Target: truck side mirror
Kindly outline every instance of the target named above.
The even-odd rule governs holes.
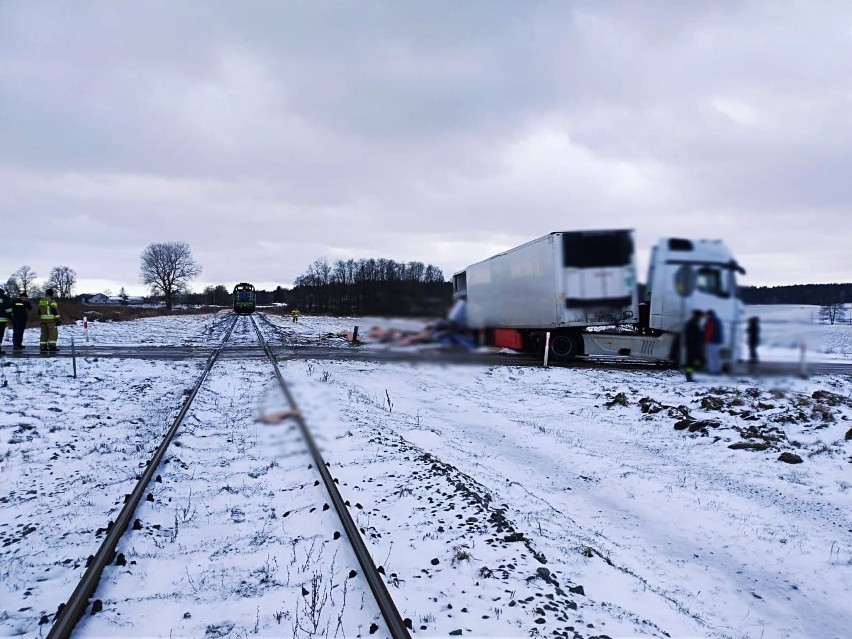
[[[674,277],[674,286],[676,293],[680,296],[685,298],[692,295],[696,286],[696,275],[689,264],[683,264],[676,270]]]

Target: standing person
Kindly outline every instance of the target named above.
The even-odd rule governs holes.
[[[300,312],[297,308],[293,308],[291,312],[291,316],[292,320],[294,323],[298,322],[300,316]]]
[[[723,328],[721,323],[714,311],[711,309],[706,312],[706,318],[704,330],[704,337],[707,360],[707,372],[713,374],[717,374],[721,373],[721,369],[720,350],[723,343]]]
[[[45,296],[38,301],[41,327],[40,348],[40,353],[56,352],[58,349],[57,345],[58,335],[57,326],[61,324],[59,313],[58,306],[54,298],[54,290],[50,288],[45,291]]]
[[[749,362],[750,366],[756,365],[758,361],[757,348],[760,342],[760,330],[758,317],[754,316],[749,318],[747,326],[747,338],[749,350]]]
[[[32,310],[32,306],[28,299],[27,293],[21,292],[18,298],[12,306],[13,340],[13,350],[22,350],[24,347],[22,342],[28,319],[28,313]]]
[[[690,382],[694,381],[693,376],[695,370],[702,368],[704,361],[704,335],[702,329],[701,322],[703,318],[703,311],[696,309],[685,325],[684,339],[686,354],[684,369],[686,376],[686,381]]]
[[[5,289],[0,288],[0,354],[3,353],[2,348],[2,344],[7,326],[8,323],[11,317],[12,307],[11,299]]]

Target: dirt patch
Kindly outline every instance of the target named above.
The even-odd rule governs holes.
[[[743,441],[730,443],[729,449],[751,451],[782,450],[791,446],[800,448],[801,444],[788,438],[786,426],[795,426],[808,432],[827,428],[848,417],[843,410],[852,404],[852,400],[832,392],[817,390],[810,395],[775,389],[711,387],[691,398],[694,407],[666,405],[650,397],[642,397],[637,403],[642,413],[648,416],[660,414],[674,419],[673,429],[704,437],[716,430],[715,441],[724,441],[723,430],[728,429],[737,433]],[[619,392],[606,405],[629,405],[628,397]],[[852,428],[846,434],[846,441],[852,440]],[[712,415],[700,415],[703,410]]]
[[[734,450],[751,450],[762,451],[766,450],[770,447],[770,443],[765,441],[763,442],[748,442],[745,441],[741,442],[735,442],[727,447]]]
[[[832,407],[844,405],[852,407],[852,400],[843,396],[823,390],[816,390],[810,397],[818,402],[826,404]]]
[[[716,429],[722,426],[720,422],[713,420],[698,420],[687,417],[676,422],[674,426],[674,430],[687,430],[693,433],[698,432],[704,435],[708,435],[709,433],[708,429]]]

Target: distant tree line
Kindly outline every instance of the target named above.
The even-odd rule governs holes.
[[[46,281],[39,283],[37,274],[29,265],[23,265],[13,273],[7,280],[4,287],[11,296],[15,297],[22,293],[34,298],[40,298],[46,289],[53,289],[56,296],[63,299],[71,297],[77,278],[76,271],[67,266],[59,266],[52,268],[49,276]]]
[[[316,259],[297,280],[287,296],[288,303],[307,313],[341,315],[443,315],[451,301],[452,285],[446,281],[440,268],[418,262],[399,262],[383,258],[339,260],[330,265],[325,259]]]
[[[228,307],[233,304],[233,292],[224,285],[220,284],[215,286],[207,286],[201,293],[183,293],[177,295],[176,300],[182,304],[202,306],[213,306]],[[256,290],[256,303],[260,306],[266,306],[276,303],[289,303],[290,297],[290,290],[278,286],[272,291]],[[156,300],[161,299],[156,296],[149,299]]]
[[[747,304],[795,304],[824,306],[834,304],[842,304],[852,302],[852,282],[842,284],[812,284],[763,287],[752,287],[748,286],[740,287],[739,294],[743,302]]]
[[[279,286],[273,291],[256,290],[257,305],[285,303],[311,314],[356,315],[442,315],[451,301],[452,288],[439,268],[416,261],[400,262],[384,258],[338,260],[331,265],[326,259],[316,259],[296,281],[294,287],[288,291]],[[201,293],[189,293],[188,282],[200,273],[201,267],[193,259],[189,245],[184,242],[169,242],[149,245],[141,256],[141,280],[150,286],[152,295],[163,296],[167,309],[175,302],[196,305],[229,306],[232,302],[232,293],[223,285],[209,286]]]

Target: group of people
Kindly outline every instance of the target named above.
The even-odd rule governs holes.
[[[21,292],[14,301],[4,289],[0,289],[0,353],[2,353],[2,343],[9,323],[12,323],[12,335],[13,351],[20,351],[24,349],[23,338],[30,312],[33,308],[26,292]],[[40,341],[40,351],[44,353],[57,352],[58,327],[61,323],[58,306],[55,300],[53,289],[47,289],[43,297],[39,300],[38,305],[41,330]]]
[[[28,299],[28,294],[23,292],[19,294],[18,298],[13,300],[4,289],[0,289],[0,353],[2,353],[2,343],[9,324],[11,322],[13,350],[22,350],[24,347],[22,343],[25,328],[27,324],[29,312],[32,310],[32,306]]]
[[[711,374],[718,374],[722,372],[721,349],[724,342],[724,330],[723,325],[712,309],[705,311],[696,309],[686,324],[684,334],[686,354],[684,369],[687,381],[694,381],[694,374],[696,370],[703,370]],[[751,317],[748,322],[747,332],[749,349],[749,361],[752,366],[757,363],[757,346],[759,342],[759,326],[757,317]]]

